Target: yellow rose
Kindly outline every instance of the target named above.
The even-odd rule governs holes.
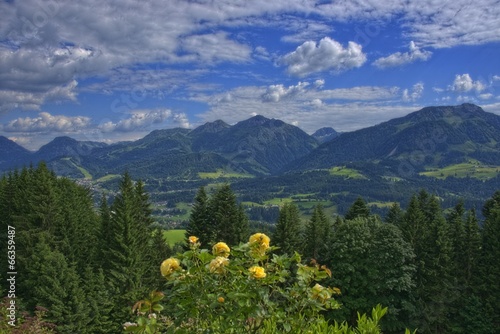
[[[178,259],[172,257],[163,261],[160,268],[162,276],[166,277],[168,276],[173,272],[180,268],[180,263]]]
[[[251,273],[252,277],[259,279],[267,277],[266,276],[265,270],[263,267],[257,266],[251,266],[253,267],[249,268],[249,272]]]
[[[226,243],[222,242],[218,242],[218,243],[214,245],[212,251],[214,255],[219,256],[228,257],[230,252],[230,248],[228,247]]]
[[[262,233],[257,233],[250,236],[249,241],[252,256],[256,257],[260,256],[260,257],[264,256],[269,247],[270,243],[270,238],[266,235]]]
[[[193,244],[197,243],[199,239],[199,238],[195,236],[191,236],[188,238],[190,243]]]
[[[218,299],[217,299],[219,303],[224,303],[225,299],[222,297],[218,297]]]
[[[257,245],[261,248],[265,248],[265,249],[269,248],[270,242],[270,238],[266,235],[262,233],[256,233],[251,236],[250,235],[249,241],[250,245]]]
[[[230,261],[226,258],[221,256],[218,256],[210,262],[208,266],[209,269],[211,273],[217,273],[219,274],[224,272],[224,268],[229,262]]]

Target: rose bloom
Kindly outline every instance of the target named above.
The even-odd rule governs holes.
[[[166,277],[170,275],[171,273],[180,268],[180,263],[178,259],[172,257],[163,261],[160,268],[162,276]]]
[[[251,236],[250,235],[249,241],[250,245],[258,245],[260,249],[261,248],[265,249],[269,248],[270,242],[270,238],[266,235],[262,233],[256,233]]]
[[[209,269],[211,273],[216,273],[220,274],[224,272],[224,267],[229,263],[229,259],[226,258],[221,256],[218,256],[210,262],[208,266]]]
[[[194,244],[194,243],[198,242],[199,238],[195,236],[191,236],[188,238],[190,243]]]
[[[253,267],[249,268],[249,271],[252,275],[252,277],[259,279],[267,277],[266,276],[265,270],[263,267],[257,266],[251,266]]]
[[[222,256],[227,258],[229,256],[230,250],[226,243],[222,242],[219,242],[213,246],[212,251],[214,255],[218,256]]]

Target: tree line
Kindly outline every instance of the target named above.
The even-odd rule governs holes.
[[[388,313],[381,326],[388,333],[400,333],[406,328],[418,329],[421,333],[491,333],[500,326],[500,261],[500,190],[485,202],[481,212],[484,220],[479,222],[475,209],[465,210],[463,200],[446,212],[441,208],[439,198],[423,190],[412,196],[405,210],[395,202],[384,218],[372,213],[366,202],[359,196],[343,216],[327,217],[321,205],[316,206],[309,220],[303,221],[298,207],[293,203],[285,203],[281,206],[271,240],[281,253],[301,253],[306,259],[330,267],[333,274],[330,284],[340,288],[342,292],[338,299],[343,305],[341,309],[328,311],[326,316],[333,320],[357,323],[358,312],[368,313],[374,305],[380,304],[388,307]],[[215,194],[210,200],[202,186],[196,197],[186,235],[198,235],[203,244],[217,241],[222,228],[228,229],[227,225],[219,226],[209,222],[214,218],[209,207],[219,200]],[[243,220],[233,219],[234,227],[239,231]],[[237,210],[232,196],[233,210]],[[225,192],[230,192],[230,188],[226,185]]]
[[[340,287],[342,309],[326,311],[325,316],[331,320],[356,322],[358,312],[367,313],[378,303],[389,308],[382,324],[385,333],[399,333],[405,328],[416,328],[423,333],[492,333],[500,324],[500,285],[500,190],[485,202],[481,212],[484,220],[478,221],[475,210],[465,210],[462,202],[446,213],[441,209],[439,199],[424,191],[413,196],[404,210],[395,203],[384,218],[371,213],[365,201],[358,197],[344,216],[328,217],[321,206],[314,207],[312,217],[304,222],[296,205],[286,202],[280,209],[270,241],[283,254],[301,253],[305,261],[325,265],[332,270],[331,286]],[[159,272],[159,264],[173,253],[166,243],[161,230],[154,228],[149,197],[141,181],[134,182],[126,172],[122,177],[118,193],[110,204],[103,194],[99,207],[95,208],[91,191],[65,178],[59,178],[43,164],[12,172],[0,178],[0,201],[1,249],[7,249],[7,225],[16,227],[16,305],[19,316],[23,310],[32,314],[23,317],[27,333],[120,333],[123,324],[130,319],[132,305],[153,290],[165,290],[165,282]],[[202,186],[195,197],[186,234],[186,248],[188,236],[197,236],[201,244],[207,247],[222,240],[233,246],[246,241],[255,228],[229,185],[222,185],[209,195]],[[37,307],[43,307],[44,321],[57,325],[55,329],[47,325],[43,331],[33,331],[41,322],[32,315],[39,315]],[[1,295],[6,295],[8,288],[5,272],[1,272]],[[7,258],[3,255],[0,260],[1,268],[7,268]]]

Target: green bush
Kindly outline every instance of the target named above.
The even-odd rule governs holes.
[[[340,304],[333,297],[341,292],[335,287],[325,287],[317,283],[332,275],[329,269],[314,262],[309,265],[301,264],[301,258],[299,254],[279,256],[271,252],[277,248],[270,246],[270,239],[261,232],[251,236],[248,242],[231,249],[222,241],[214,245],[211,250],[201,248],[197,237],[189,237],[190,250],[162,262],[160,270],[167,281],[167,288],[165,292],[152,292],[148,298],[137,303],[132,311],[137,314],[135,322],[124,324],[124,331],[130,333],[368,333],[380,333],[379,322],[388,309],[378,306],[374,308],[371,317],[359,315],[357,328],[351,328],[345,323],[328,324],[321,314],[322,310],[339,308]]]

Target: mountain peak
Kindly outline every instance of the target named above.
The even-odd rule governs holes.
[[[319,129],[314,133],[312,135],[319,143],[323,143],[331,140],[339,135],[337,131],[330,127],[324,127],[320,129]]]
[[[280,127],[286,124],[282,121],[277,119],[270,119],[265,117],[261,115],[257,115],[245,120],[241,121],[236,124],[235,126],[239,127],[244,126],[262,126],[271,128],[274,127]]]
[[[196,128],[191,131],[191,134],[194,135],[202,133],[217,133],[221,131],[230,127],[231,126],[221,120],[217,120],[212,122],[208,122]]]

